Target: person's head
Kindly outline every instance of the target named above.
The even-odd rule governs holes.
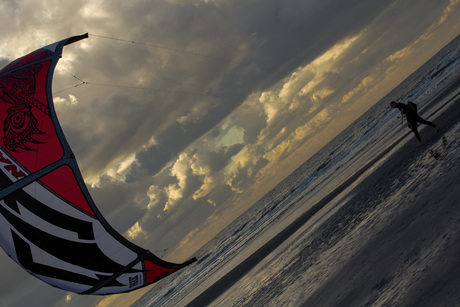
[[[397,106],[396,102],[395,101],[391,101],[390,104],[390,105],[392,108],[396,108]]]

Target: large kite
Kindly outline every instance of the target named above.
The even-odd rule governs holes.
[[[89,37],[85,35],[71,37],[42,48],[12,62],[0,71],[0,187],[0,244],[8,255],[30,273],[53,286],[81,294],[110,294],[130,291],[153,283],[193,262],[194,258],[180,264],[166,262],[144,249],[130,242],[112,228],[97,209],[86,187],[71,149],[66,140],[57,119],[52,100],[51,88],[54,69],[61,55],[64,46]]]

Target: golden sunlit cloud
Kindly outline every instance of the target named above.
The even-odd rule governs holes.
[[[142,148],[143,150],[147,150],[147,149],[156,145],[158,145],[158,141],[156,140],[155,136],[151,136],[147,143],[148,144],[143,145]]]
[[[126,176],[129,172],[132,166],[137,163],[136,154],[132,153],[117,161],[112,163],[112,166],[110,166],[103,172],[96,176],[91,177],[87,176],[86,182],[92,187],[100,187],[101,183],[101,177],[108,178],[112,182],[125,182]]]
[[[209,194],[210,191],[214,188],[216,184],[214,180],[211,176],[205,176],[203,184],[193,195],[193,199],[196,200],[200,198],[202,198]],[[207,201],[215,206],[215,203],[213,203],[209,200]]]
[[[65,98],[59,97],[55,97],[53,100],[55,104],[55,105],[59,106],[60,105],[74,106],[78,104],[78,100],[75,95],[69,94],[67,99]]]
[[[306,124],[302,126],[297,128],[294,133],[293,141],[296,142],[301,141],[310,136],[319,128],[326,122],[328,122],[331,118],[329,109],[323,109],[317,114]]]
[[[327,86],[317,87],[325,80],[326,74],[335,73],[339,72],[342,64],[340,60],[353,45],[356,42],[360,39],[361,33],[337,44],[308,64],[298,69],[293,73],[271,89],[260,94],[259,100],[263,105],[267,118],[267,127],[259,134],[259,142],[270,144],[270,140],[265,140],[265,137],[272,137],[267,132],[271,130],[270,126],[277,123],[276,118],[280,116],[288,116],[286,112],[295,112],[300,106],[305,104],[306,97],[309,97],[309,102],[307,114],[315,111],[321,108],[321,100],[333,94],[335,90]],[[317,114],[294,131],[283,141],[274,147],[269,146],[265,148],[270,151],[265,152],[264,157],[273,163],[294,150],[303,142],[305,138],[311,135],[327,121],[330,120],[330,110],[324,109]],[[246,150],[239,153],[238,157],[234,157],[232,164],[227,170],[229,174],[236,173],[234,169],[246,167],[248,163],[251,159],[250,152]],[[285,128],[282,128],[279,133],[285,133]],[[231,179],[227,182],[231,185]]]
[[[412,46],[409,46],[396,52],[388,56],[387,60],[391,62],[394,62],[398,60],[402,60],[411,56],[413,52],[412,50]]]
[[[182,199],[183,195],[182,191],[185,187],[186,186],[182,187],[180,185],[176,184],[172,184],[165,188],[165,192],[168,198],[168,200],[165,205],[163,209],[165,211],[166,211],[172,208],[178,201]]]
[[[341,59],[353,45],[356,42],[361,38],[361,33],[350,38],[344,40],[338,43],[314,60],[303,67],[299,68],[289,76],[271,89],[260,94],[259,100],[263,105],[268,119],[266,123],[272,124],[278,114],[285,114],[280,111],[288,105],[288,111],[295,111],[300,105],[305,104],[305,97],[310,97],[310,105],[312,105],[311,111],[320,107],[316,103],[334,93],[334,90],[328,86],[318,87],[325,79],[327,74],[336,73],[340,71],[342,64]]]
[[[148,190],[147,192],[147,196],[148,196],[150,200],[148,205],[148,209],[152,209],[153,208],[158,204],[159,204],[160,198],[159,194],[160,196],[161,191],[159,187],[154,185],[151,185]]]
[[[438,25],[439,25],[443,24],[446,20],[455,10],[455,6],[459,5],[460,1],[460,0],[450,0],[450,4],[444,9],[443,14],[437,24]]]
[[[208,112],[211,108],[210,105],[214,102],[210,101],[202,101],[202,102],[198,104],[193,106],[193,107],[187,115],[183,115],[177,119],[177,122],[183,124],[196,123],[202,120],[203,118]]]
[[[131,239],[135,239],[141,234],[147,235],[146,234],[140,226],[139,222],[136,222],[126,233],[129,238]]]
[[[195,184],[198,177],[202,182],[202,185],[192,193],[192,199],[196,200],[204,197],[208,195],[216,185],[216,183],[212,175],[209,166],[200,163],[197,155],[191,156],[185,152],[182,152],[177,159],[169,168],[169,175],[177,181],[161,188],[156,185],[151,185],[147,191],[147,195],[150,200],[148,205],[148,209],[155,209],[158,205],[163,206],[163,211],[167,211],[173,208],[179,202],[184,199],[189,180],[195,177]],[[161,203],[165,198],[167,198],[165,202]]]
[[[314,90],[311,92],[310,97],[313,102],[317,102],[327,97],[333,93],[334,93],[334,90],[330,88],[325,87],[320,89]],[[318,106],[317,104],[316,106]]]
[[[267,118],[267,123],[272,123],[280,109],[281,109],[288,104],[279,98],[279,95],[274,91],[267,91],[261,93],[259,98],[259,102],[263,105]],[[287,99],[284,100],[287,101]]]
[[[373,76],[366,76],[361,82],[358,86],[343,96],[342,100],[342,104],[349,102],[351,98],[360,93],[362,93],[366,91],[375,84],[375,81]]]

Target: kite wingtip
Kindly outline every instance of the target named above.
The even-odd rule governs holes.
[[[66,41],[65,45],[68,45],[83,39],[85,39],[89,37],[89,35],[90,34],[86,33],[81,35],[71,37]]]
[[[184,261],[184,265],[188,265],[197,261],[197,258],[195,257],[193,257],[191,258],[185,262]]]

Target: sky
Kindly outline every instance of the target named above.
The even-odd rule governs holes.
[[[149,1],[89,0],[76,1],[48,0],[18,1],[0,0],[0,67],[4,66],[18,57],[70,36],[89,33],[89,38],[65,47],[54,74],[53,95],[59,121],[74,152],[90,192],[99,209],[113,227],[132,241],[170,262],[183,262],[278,183],[287,176],[460,33],[460,0],[348,0],[177,0]],[[2,252],[0,256],[0,306],[122,306],[130,304],[152,287],[126,294],[105,297],[77,295],[53,288],[29,275]]]

